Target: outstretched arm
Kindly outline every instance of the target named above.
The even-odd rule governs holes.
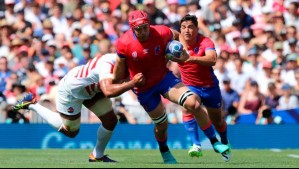
[[[106,97],[110,98],[111,97],[115,97],[122,94],[123,93],[131,89],[136,86],[139,86],[144,85],[145,81],[144,77],[142,73],[137,73],[131,81],[130,81],[119,84],[113,84],[113,79],[111,78],[102,79],[100,82],[100,86],[102,91]]]

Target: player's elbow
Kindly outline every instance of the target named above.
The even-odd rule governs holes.
[[[114,94],[116,93],[111,90],[104,89],[106,90],[102,90],[102,91],[107,98],[111,98],[116,96],[118,95]]]
[[[210,66],[215,66],[216,65],[216,61],[212,61]]]
[[[210,65],[208,66],[215,66],[217,61],[217,58],[216,57],[212,57],[210,61]]]
[[[104,93],[107,98],[110,98],[118,96],[116,93],[109,91],[105,92]]]

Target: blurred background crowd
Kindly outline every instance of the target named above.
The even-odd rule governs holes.
[[[138,0],[31,0],[0,0],[0,111],[0,123],[43,123],[42,119],[30,111],[23,111],[18,113],[10,111],[8,107],[24,97],[24,93],[31,92],[38,96],[39,102],[55,111],[55,92],[60,79],[73,67],[87,63],[91,58],[115,51],[115,42],[129,27],[127,20],[129,11],[143,9],[149,14],[151,25],[161,24],[166,25],[179,31],[179,20],[188,13],[198,16],[200,33],[210,38],[214,41],[218,55],[218,61],[214,68],[221,89],[224,102],[223,112],[229,124],[235,124],[239,115],[257,113],[256,124],[268,124],[274,121],[270,113],[274,109],[285,110],[299,107],[299,59],[299,0],[293,0]],[[152,122],[137,101],[133,93],[129,91],[114,100],[114,108],[119,118],[121,123],[138,124],[148,124]],[[165,101],[165,107],[168,114],[169,122],[175,124],[181,122],[181,112],[180,107]],[[93,123],[98,122],[96,117],[87,110],[83,110],[82,117],[82,123]],[[170,69],[179,76],[178,70],[170,64]]]

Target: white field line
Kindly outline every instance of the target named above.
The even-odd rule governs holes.
[[[286,156],[293,158],[299,158],[299,155],[295,154],[289,154]],[[270,149],[270,151],[279,153],[283,151],[280,149]]]
[[[293,154],[288,154],[288,157],[295,158],[299,158],[299,155]]]
[[[270,149],[270,151],[275,152],[282,152],[282,150],[280,149],[276,149],[272,148],[274,149]]]

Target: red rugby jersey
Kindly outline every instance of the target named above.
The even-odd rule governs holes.
[[[179,65],[181,73],[182,80],[184,84],[189,86],[206,87],[210,87],[216,85],[219,83],[217,78],[214,73],[214,71],[212,67],[204,66],[199,64],[191,63],[179,63]],[[210,38],[200,35],[197,36],[197,41],[194,45],[188,46],[188,50],[191,56],[201,57],[205,55],[205,51],[208,50],[215,50],[215,47],[213,42]]]
[[[172,31],[168,27],[161,25],[154,26],[150,26],[150,34],[148,40],[144,42],[139,42],[133,33],[131,29],[126,32],[123,36],[119,38],[116,46],[117,48],[117,52],[118,56],[122,58],[126,58],[127,67],[128,67],[131,79],[138,73],[143,73],[146,79],[146,83],[144,86],[134,89],[138,92],[144,92],[148,90],[152,87],[160,82],[168,71],[168,69],[166,66],[167,61],[165,57],[165,52],[167,44],[173,37]]]

